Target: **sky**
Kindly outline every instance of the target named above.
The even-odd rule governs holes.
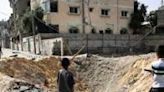
[[[9,17],[12,12],[12,8],[11,10],[9,2],[8,0],[0,0],[0,20],[8,20]],[[139,2],[145,4],[147,7],[148,5],[148,12],[152,11],[153,10],[157,10],[158,8],[161,4],[161,0],[138,0]]]
[[[3,18],[3,20],[8,20],[9,17],[12,12],[12,8],[11,10],[9,2],[8,0],[0,0],[0,22]]]
[[[161,0],[138,0],[139,2],[146,5],[147,7],[148,5],[148,12],[152,11],[153,10],[157,10],[161,5]]]

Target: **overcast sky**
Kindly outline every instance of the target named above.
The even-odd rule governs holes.
[[[5,19],[3,20],[7,20],[12,12],[12,8],[11,10],[9,2],[8,0],[0,0],[0,20]]]
[[[7,0],[0,0],[0,20],[5,19],[3,20],[7,20],[12,12],[12,9],[10,8],[9,1]],[[141,3],[143,3],[148,6],[148,12],[154,10],[158,9],[158,8],[161,4],[161,0],[137,0]]]

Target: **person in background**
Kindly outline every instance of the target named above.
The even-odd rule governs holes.
[[[164,45],[160,45],[162,46],[159,46],[156,53],[157,55],[157,61],[154,61],[151,66],[152,68],[152,70],[147,70],[153,74],[153,83],[151,88],[149,92],[164,92]]]
[[[58,88],[58,92],[74,92],[74,87],[75,81],[74,80],[73,75],[69,70],[68,72],[68,68],[70,64],[70,60],[67,58],[63,58],[61,61],[62,69],[59,70],[57,80]]]

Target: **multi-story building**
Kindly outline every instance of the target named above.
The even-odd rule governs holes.
[[[157,22],[156,33],[160,33],[158,34],[164,33],[163,31],[164,29],[164,5],[162,5],[157,11]]]
[[[47,24],[53,24],[59,31],[59,33],[110,33],[119,34],[121,29],[128,29],[128,25],[130,18],[130,14],[133,12],[134,0],[31,0],[31,9],[35,9],[40,6],[44,9],[45,13],[44,20]]]

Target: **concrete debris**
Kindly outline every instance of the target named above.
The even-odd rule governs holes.
[[[77,65],[76,69],[79,76],[81,78],[85,81],[86,81],[90,88],[91,88],[91,92],[148,92],[151,86],[152,81],[152,77],[150,73],[144,72],[144,68],[150,68],[150,63],[156,59],[156,55],[151,53],[149,54],[144,55],[128,56],[112,58],[108,58],[95,55],[91,56],[91,57],[86,59],[84,58],[77,58]]]
[[[43,59],[37,62],[33,61],[34,60],[29,60],[22,58],[16,58],[5,61],[1,61],[0,64],[0,73],[2,73],[13,78],[14,78],[26,81],[29,83],[34,84],[32,85],[26,85],[26,83],[17,83],[14,84],[14,87],[12,86],[10,87],[11,89],[22,90],[27,90],[32,89],[36,90],[37,89],[32,86],[35,85],[39,85],[43,86],[44,90],[48,90],[45,92],[56,92],[57,88],[57,82],[56,82],[58,71],[60,68],[59,61],[54,57],[48,57],[50,58]],[[76,91],[74,92],[90,92],[88,87],[89,86],[85,84],[85,82],[75,77],[76,81],[75,89]],[[76,66],[71,66],[71,70],[75,73],[74,74],[76,77],[76,73],[74,71],[76,71],[74,67]],[[21,86],[17,86],[15,87],[15,85],[19,84],[23,85],[20,87]],[[29,92],[39,92],[37,91],[26,91]],[[25,91],[17,91],[20,92],[27,92]],[[18,92],[16,91],[11,91],[14,92]],[[43,91],[38,91],[41,92]],[[18,88],[20,89],[17,89]]]
[[[22,80],[20,80],[13,78],[10,77],[2,74],[0,74],[0,88],[1,92],[47,92],[42,88],[37,87],[34,85],[29,83]]]
[[[72,61],[71,65],[70,70],[74,74],[76,82],[75,88],[75,92],[147,92],[150,88],[152,80],[150,74],[143,71],[145,67],[150,67],[151,62],[155,60],[156,58],[155,54],[151,54],[141,55],[130,56],[118,57],[103,57],[96,55],[91,55],[87,58],[86,55],[79,56],[75,58],[74,63]],[[0,73],[2,73],[10,77],[3,78],[4,76],[0,78],[0,88],[1,92],[56,92],[57,87],[56,82],[58,70],[60,69],[59,60],[54,57],[50,57],[37,61],[36,63],[35,61],[21,58],[14,58],[9,60],[1,61],[0,64]],[[23,82],[21,81],[9,81],[12,79],[16,79],[23,80]],[[40,86],[35,86],[37,85],[42,85]],[[12,90],[13,91],[8,91],[8,90]],[[29,91],[26,90],[31,90]]]

